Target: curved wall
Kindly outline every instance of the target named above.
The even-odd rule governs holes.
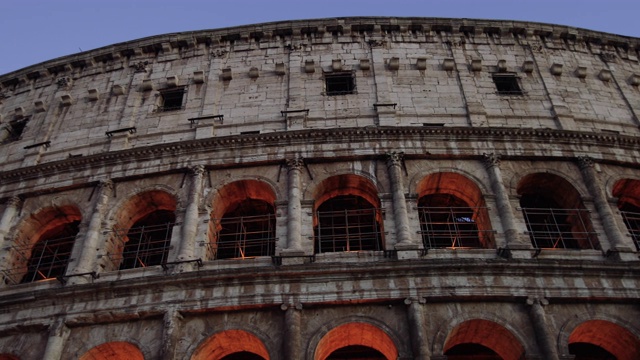
[[[406,358],[442,359],[479,350],[468,344],[480,344],[502,357],[558,359],[588,351],[582,342],[610,350],[623,338],[628,351],[613,355],[630,359],[640,356],[640,261],[640,210],[637,206],[640,92],[639,39],[546,24],[503,21],[414,18],[348,18],[284,22],[155,36],[51,60],[0,77],[0,254],[3,283],[0,287],[0,359],[118,358],[134,348],[146,359],[183,359],[232,355],[274,359],[312,359],[364,350]],[[605,323],[618,337],[597,336],[597,327]],[[512,347],[484,338],[497,331]],[[59,225],[77,221],[77,228],[61,230]]]

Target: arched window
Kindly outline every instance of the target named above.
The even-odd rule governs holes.
[[[157,190],[152,190],[135,195],[126,202],[117,214],[113,241],[115,249],[109,250],[114,268],[122,270],[161,265],[167,261],[170,242],[175,221],[176,200],[173,196],[163,191]]]
[[[637,250],[640,251],[640,180],[626,179],[617,182],[613,189],[613,196],[618,198],[618,203],[617,205],[623,218],[625,224],[633,240]]]
[[[575,360],[627,360],[640,359],[640,340],[632,333],[628,330],[618,325],[608,321],[600,320],[590,320],[581,324],[575,328],[569,337],[569,353],[575,356]]]
[[[538,173],[525,176],[520,182],[517,189],[520,199],[520,204],[530,237],[534,248],[543,249],[599,249],[599,244],[596,233],[593,228],[589,215],[583,204],[579,193],[568,181],[556,175],[545,173]]]
[[[357,175],[341,175],[329,178],[321,183],[316,198],[317,205],[314,218],[315,248],[315,253],[353,251],[374,251],[383,250],[382,240],[382,218],[376,188],[367,180]]]
[[[244,180],[231,183],[222,188],[214,200],[214,208],[211,219],[209,232],[210,258],[215,259],[241,259],[265,256],[273,256],[275,252],[275,229],[276,225],[275,212],[275,193],[266,183],[254,180]]]
[[[12,251],[13,255],[9,261],[6,281],[10,283],[27,283],[64,276],[68,265],[76,237],[78,233],[81,216],[79,210],[73,206],[61,206],[53,208],[47,208],[28,218],[20,227],[19,234],[12,245]]]
[[[467,178],[459,174],[447,172],[429,175],[418,184],[418,210],[424,248],[494,248],[494,233],[491,229],[487,210],[480,190],[477,185]]]
[[[373,325],[362,322],[351,322],[339,326],[329,331],[319,342],[316,348],[313,360],[363,359],[378,360],[394,359],[398,359],[398,351],[396,345],[389,335],[379,328]]]
[[[255,335],[244,330],[230,329],[215,334],[203,341],[197,348],[191,356],[191,360],[207,360],[211,359],[232,360],[269,360],[270,358],[267,350],[263,342]]]
[[[175,223],[175,215],[173,211],[165,210],[157,210],[148,214],[139,220],[127,231],[120,266],[120,270],[151,266],[160,265],[166,262],[173,227]]]
[[[97,346],[91,349],[80,357],[79,360],[144,360],[144,356],[137,346],[128,342],[109,342]]]
[[[26,275],[22,279],[21,283],[26,283],[63,276],[65,274],[73,246],[75,238],[78,232],[79,221],[75,221],[62,224],[48,231],[42,237],[34,246],[31,252],[31,256],[28,262]]]
[[[493,360],[520,360],[524,358],[525,349],[518,340],[509,330],[495,322],[481,319],[475,319],[464,322],[453,329],[446,339],[443,351],[447,355],[447,359],[462,360],[480,359]]]

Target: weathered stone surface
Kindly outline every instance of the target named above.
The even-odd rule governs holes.
[[[204,359],[248,351],[265,358],[295,360],[321,358],[345,345],[361,345],[398,359],[441,359],[454,347],[480,343],[506,359],[568,359],[571,343],[594,342],[620,359],[640,359],[640,270],[638,230],[623,217],[640,210],[640,109],[638,39],[561,26],[522,22],[417,18],[348,18],[282,22],[152,37],[60,58],[0,76],[0,277],[0,359],[99,359],[106,353],[130,359]],[[259,241],[267,249],[257,254],[239,240],[225,250],[226,218],[250,211],[269,215]],[[552,199],[543,207],[572,212],[551,218],[567,225],[552,240],[536,238],[541,231],[523,210],[535,194]],[[137,241],[130,229],[151,214],[161,213],[143,226],[167,224],[158,256],[138,251],[129,259],[126,246]],[[345,198],[370,216],[334,218],[332,244],[322,243],[322,205]],[[32,264],[44,240],[74,224],[65,252],[47,267]],[[344,220],[368,233],[349,233],[370,247],[338,238]],[[435,210],[444,207],[453,215],[445,220],[429,220]],[[263,229],[232,233],[252,242]],[[464,243],[471,233],[475,244]]]

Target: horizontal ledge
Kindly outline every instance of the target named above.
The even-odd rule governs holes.
[[[284,116],[291,113],[298,113],[305,112],[308,116],[309,110],[310,109],[303,109],[301,110],[289,110],[281,111],[281,114]]]
[[[45,148],[51,147],[50,146],[51,141],[45,141],[43,142],[42,142],[30,145],[24,147],[24,149],[28,149],[35,148],[41,146],[45,146]]]
[[[105,132],[106,136],[111,137],[116,133],[127,132],[130,134],[132,134],[136,132],[136,127],[126,127],[128,128],[124,128],[110,131]]]
[[[373,104],[374,108],[383,107],[393,107],[395,109],[397,105],[397,103],[375,103],[377,104]]]
[[[206,116],[191,118],[188,119],[192,124],[197,121],[201,120],[214,119],[219,119],[223,124],[224,116],[223,114],[218,114],[220,115],[214,115]]]

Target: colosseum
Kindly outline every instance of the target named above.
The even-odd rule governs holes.
[[[483,359],[521,360],[600,359],[639,360],[640,352],[640,39],[563,26],[524,22],[458,19],[362,17],[279,22],[154,36],[58,58],[0,76],[0,360],[155,360]]]

